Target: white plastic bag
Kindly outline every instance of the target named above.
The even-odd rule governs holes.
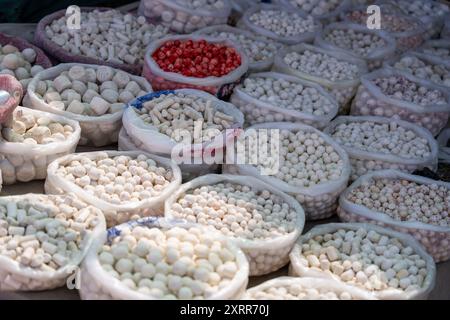
[[[91,116],[75,114],[67,111],[63,111],[53,108],[42,99],[37,96],[35,92],[37,84],[42,80],[52,80],[59,76],[61,72],[69,70],[73,66],[82,65],[75,63],[68,63],[66,64],[60,64],[56,66],[40,72],[33,79],[28,86],[27,95],[24,99],[24,106],[39,110],[61,115],[74,120],[79,121],[81,128],[81,134],[80,145],[92,145],[98,147],[105,146],[117,142],[118,136],[121,126],[121,119],[124,112],[118,112],[111,114],[106,114],[99,116]],[[152,92],[152,88],[144,78],[128,74],[131,80],[135,81],[147,92]],[[92,68],[96,70],[100,65],[88,65],[82,64],[86,68]]]
[[[235,85],[237,85],[245,75],[248,70],[249,64],[248,58],[245,54],[243,49],[230,41],[216,38],[209,37],[202,35],[182,35],[180,36],[169,36],[153,42],[150,44],[145,55],[145,61],[142,74],[151,84],[155,91],[180,89],[185,88],[197,89],[208,92],[216,96],[220,99],[228,97],[231,93]],[[166,42],[175,40],[185,41],[189,40],[196,41],[204,40],[209,43],[218,44],[222,44],[235,49],[241,59],[241,65],[229,73],[220,77],[211,76],[202,78],[190,77],[177,73],[163,71],[158,65],[152,57],[153,53]]]
[[[270,38],[276,41],[286,45],[291,45],[305,42],[310,43],[314,40],[314,36],[322,27],[321,23],[314,18],[314,30],[306,32],[293,36],[281,36],[274,32],[254,24],[250,21],[250,17],[255,13],[260,11],[271,10],[282,11],[286,12],[290,14],[294,13],[305,20],[308,16],[303,12],[299,10],[294,10],[281,6],[274,5],[265,3],[261,3],[253,6],[246,10],[242,17],[239,21],[237,25],[240,28],[246,29],[258,35]]]
[[[241,85],[236,87],[229,101],[239,108],[244,115],[246,125],[251,125],[266,122],[281,121],[306,124],[317,128],[322,129],[335,117],[338,111],[338,105],[334,98],[320,86],[314,83],[284,74],[272,72],[250,74],[249,78],[256,78],[260,77],[267,78],[271,78],[275,80],[280,79],[300,84],[306,87],[310,87],[315,89],[335,106],[329,113],[322,116],[317,116],[312,114],[290,109],[280,106],[275,103],[270,103],[265,101],[261,101],[253,97],[241,89]]]
[[[138,13],[145,16],[153,22],[161,24],[178,34],[189,33],[208,26],[228,23],[227,22],[228,18],[231,12],[231,3],[227,0],[221,0],[224,5],[222,8],[216,8],[212,9],[204,8],[188,8],[186,1],[180,0],[141,0]]]
[[[403,120],[408,121],[429,129],[434,137],[446,126],[450,110],[450,96],[448,90],[444,87],[437,86],[430,82],[413,76],[409,73],[391,68],[383,68],[361,77],[361,84],[353,101],[350,114],[353,115],[370,115],[390,117],[397,115]],[[392,76],[401,76],[421,86],[431,89],[440,91],[446,99],[446,104],[422,106],[386,96],[372,81],[378,78]]]
[[[352,171],[350,179],[353,181],[365,174],[374,171],[384,169],[397,169],[406,172],[412,172],[418,169],[422,169],[426,167],[434,171],[437,169],[438,150],[438,146],[435,139],[428,130],[409,122],[400,120],[396,117],[389,118],[374,116],[340,116],[331,122],[324,132],[332,137],[336,127],[342,124],[347,124],[357,122],[361,123],[366,121],[378,124],[388,124],[395,123],[400,127],[405,128],[414,132],[419,137],[427,140],[430,151],[430,156],[426,158],[406,158],[391,154],[382,153],[359,150],[355,147],[340,145],[345,149],[349,156],[350,162],[352,166]]]
[[[399,232],[408,233],[424,246],[427,251],[434,259],[436,263],[448,260],[450,259],[450,227],[446,227],[415,221],[399,221],[392,218],[388,215],[351,202],[347,198],[351,191],[364,184],[381,179],[395,180],[399,179],[427,185],[434,184],[440,186],[445,186],[448,190],[450,187],[450,183],[442,182],[419,176],[405,173],[395,170],[383,170],[367,174],[361,177],[346,189],[341,195],[339,201],[338,215],[341,220],[347,222],[366,222],[393,229]]]
[[[350,295],[352,300],[375,300],[374,296],[365,291],[358,288],[347,285],[340,282],[329,279],[324,279],[304,277],[301,278],[297,277],[279,277],[266,281],[259,285],[248,289],[242,299],[245,300],[262,300],[257,297],[258,293],[262,291],[269,291],[273,288],[289,288],[295,286],[298,291],[316,290],[325,293],[335,293],[338,297],[342,294],[345,293]],[[311,300],[308,296],[303,300]],[[278,297],[279,299],[284,297]]]
[[[91,229],[85,229],[81,232],[83,238],[80,249],[64,266],[54,271],[41,271],[23,265],[7,256],[0,254],[0,291],[35,291],[48,290],[60,287],[66,284],[66,279],[77,271],[79,265],[86,255],[94,239],[106,229],[105,220],[101,211],[94,206],[90,206],[81,202],[72,194],[61,196],[33,194],[23,194],[25,195],[0,197],[0,201],[3,205],[9,202],[17,202],[25,199],[31,204],[37,204],[44,208],[47,206],[44,202],[48,200],[60,202],[64,202],[70,209],[74,209],[76,212],[81,209],[79,205],[86,205],[82,208],[90,208],[93,217],[97,222],[96,226]],[[64,216],[68,213],[61,212],[58,215]],[[76,201],[78,204],[71,204]]]
[[[329,51],[316,46],[305,44],[297,45],[285,48],[279,51],[275,57],[274,66],[271,70],[295,76],[305,80],[317,83],[329,91],[335,98],[339,104],[339,114],[348,114],[350,106],[349,103],[354,96],[360,83],[360,76],[367,73],[367,65],[365,60],[351,56],[344,52]],[[288,53],[293,52],[301,53],[305,51],[309,51],[329,56],[341,61],[353,64],[358,67],[358,75],[353,79],[333,81],[328,79],[296,70],[292,68],[284,62],[284,58]]]
[[[395,39],[384,31],[372,30],[358,24],[342,22],[340,23],[333,23],[328,25],[321,31],[316,34],[315,40],[315,44],[330,52],[343,52],[348,54],[355,58],[363,59],[366,61],[369,72],[382,66],[383,61],[394,56],[396,48]],[[366,56],[362,56],[348,49],[336,45],[325,40],[326,35],[334,30],[353,30],[356,32],[371,35],[375,35],[384,40],[384,46],[375,49]]]
[[[100,264],[97,254],[103,244],[110,242],[114,238],[119,236],[123,230],[130,229],[139,226],[151,228],[169,229],[173,227],[189,228],[195,225],[182,223],[175,221],[168,221],[164,219],[152,217],[148,217],[130,222],[114,227],[99,235],[95,240],[82,265],[81,274],[80,296],[84,300],[153,300],[153,297],[130,289],[118,279],[110,275]],[[227,241],[227,248],[237,257],[238,270],[235,276],[226,287],[222,288],[209,298],[212,300],[238,299],[244,294],[248,281],[249,266],[246,258],[242,251],[234,245],[231,241]],[[216,233],[218,239],[224,239],[221,235]],[[198,224],[194,226],[201,228]]]
[[[31,114],[36,117],[44,116],[55,122],[65,125],[70,125],[73,129],[73,133],[64,140],[47,144],[41,144],[31,145],[26,143],[12,142],[5,141],[0,133],[0,167],[2,174],[3,181],[5,185],[13,184],[17,182],[27,182],[33,180],[41,180],[46,178],[47,174],[47,167],[54,159],[74,152],[80,139],[81,128],[78,122],[59,115],[22,107],[17,107],[14,112],[21,111],[25,114]]]
[[[310,231],[299,238],[290,255],[291,262],[290,269],[290,275],[302,277],[309,277],[327,279],[331,279],[343,282],[340,277],[330,272],[325,272],[320,269],[306,267],[302,262],[303,259],[301,245],[308,242],[310,238],[328,233],[333,233],[340,229],[355,231],[362,228],[368,231],[372,230],[382,235],[399,239],[403,245],[411,247],[417,255],[426,261],[427,275],[424,280],[424,283],[421,289],[407,292],[407,291],[396,289],[390,289],[379,291],[369,291],[363,288],[359,288],[371,294],[376,298],[384,300],[425,300],[434,287],[436,274],[436,266],[433,259],[415,239],[409,235],[401,233],[385,228],[366,223],[331,223],[317,226],[311,229]]]
[[[236,245],[243,250],[249,260],[251,276],[257,276],[267,274],[277,270],[287,264],[289,260],[288,256],[297,238],[301,235],[305,222],[305,215],[303,209],[296,200],[274,187],[270,186],[258,179],[247,176],[230,175],[224,174],[218,175],[210,174],[195,179],[182,185],[177,191],[166,200],[165,205],[165,217],[168,219],[179,219],[171,214],[171,206],[182,196],[188,191],[206,185],[213,185],[219,183],[232,183],[249,186],[252,190],[259,191],[266,190],[280,197],[286,203],[297,212],[296,229],[291,233],[273,238],[261,240],[252,240],[235,237],[231,238]],[[217,230],[213,226],[212,230]]]
[[[282,45],[268,38],[255,35],[249,31],[236,28],[226,25],[218,25],[216,26],[206,27],[195,32],[194,34],[210,36],[211,37],[222,38],[226,40],[233,41],[226,36],[218,36],[217,33],[230,33],[236,36],[241,36],[245,37],[247,41],[253,40],[254,41],[266,45],[259,50],[267,50],[263,56],[259,51],[255,53],[245,47],[238,41],[235,42],[244,49],[245,53],[249,59],[249,72],[257,72],[266,71],[270,69],[273,63],[277,50],[282,48]]]
[[[337,206],[337,200],[340,194],[347,186],[350,175],[351,168],[348,156],[344,149],[340,146],[329,136],[310,126],[294,123],[272,122],[274,123],[264,123],[251,126],[247,129],[275,129],[295,131],[301,130],[315,133],[322,138],[327,144],[331,145],[336,153],[337,153],[344,163],[342,175],[338,179],[318,184],[312,187],[299,187],[293,186],[277,178],[267,175],[261,175],[260,170],[255,166],[248,164],[229,164],[223,169],[228,173],[252,176],[261,180],[273,187],[292,196],[297,199],[304,209],[307,220],[315,220],[327,218],[335,214]]]
[[[100,152],[77,153],[58,158],[49,165],[47,178],[45,182],[45,192],[48,194],[64,194],[72,191],[77,197],[86,202],[95,206],[103,211],[108,226],[113,226],[129,220],[136,219],[141,217],[161,215],[163,211],[164,202],[166,198],[178,189],[181,183],[181,173],[179,167],[171,160],[141,151],[98,151]],[[173,178],[169,185],[168,184],[158,196],[137,202],[131,202],[123,204],[112,204],[94,195],[90,194],[79,186],[72,182],[57,174],[57,170],[60,165],[64,165],[72,161],[79,160],[83,158],[96,159],[100,157],[104,157],[105,153],[109,157],[113,157],[122,155],[129,156],[134,158],[142,154],[155,161],[159,165],[171,170],[173,174]]]

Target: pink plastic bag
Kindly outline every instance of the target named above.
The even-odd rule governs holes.
[[[22,85],[12,76],[8,74],[0,74],[0,125],[9,119],[9,117],[20,102],[23,94]]]

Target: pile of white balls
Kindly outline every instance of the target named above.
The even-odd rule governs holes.
[[[319,16],[327,14],[333,11],[341,4],[341,0],[289,0],[289,3],[303,11],[314,16]]]
[[[403,57],[397,62],[394,65],[395,68],[408,72],[419,78],[426,79],[438,84],[450,87],[450,66],[446,66],[445,64],[439,64],[424,60],[417,57],[408,55]]]
[[[381,291],[391,289],[397,289],[405,291],[410,291],[421,289],[428,274],[426,261],[414,251],[412,247],[404,245],[399,239],[371,230],[360,228],[355,231],[353,230],[340,229],[330,233],[324,233],[303,241],[292,253],[299,254],[299,261],[304,268],[330,273],[346,283],[372,291]],[[294,267],[294,273],[298,267]]]
[[[138,202],[159,196],[174,178],[172,171],[159,165],[152,159],[143,154],[136,157],[125,155],[114,156],[110,157],[107,153],[100,152],[92,160],[88,155],[84,156],[81,153],[77,160],[71,160],[66,163],[59,163],[55,174],[66,180],[73,183],[89,194],[105,201],[109,203],[117,205]]]
[[[202,229],[194,227],[187,229],[176,227],[168,229],[149,228],[137,226],[130,230],[123,230],[119,236],[113,239],[112,243],[103,245],[97,257],[104,271],[113,277],[120,280],[123,285],[130,289],[157,299],[207,299],[219,291],[227,287],[239,271],[239,267],[236,255],[225,241],[216,237],[211,233],[205,233]]]
[[[144,103],[142,108],[135,108],[134,110],[145,123],[155,126],[159,132],[168,136],[176,142],[188,143],[201,143],[211,140],[223,131],[231,127],[236,121],[234,117],[223,112],[216,110],[217,101],[190,94],[178,93],[171,93],[167,94],[163,94],[158,97]]]
[[[382,47],[386,46],[386,41],[378,35],[370,33],[358,31],[350,29],[332,29],[324,35],[324,40],[338,47],[343,49],[348,50],[361,57],[366,57],[375,50]]]
[[[426,46],[421,49],[421,53],[422,51],[423,53],[435,56],[442,58],[446,60],[450,60],[450,47],[443,47],[437,46],[435,47],[431,45],[432,46]]]
[[[225,7],[227,3],[225,1],[221,0],[175,0],[176,3],[190,9],[195,9],[214,10],[221,9]]]
[[[435,1],[411,0],[413,1],[407,0],[400,0],[395,4],[400,8],[407,14],[421,19],[429,17],[441,17],[449,12],[448,6],[442,3]]]
[[[75,114],[90,116],[100,116],[124,111],[125,104],[139,96],[147,94],[146,88],[134,80],[131,75],[123,71],[114,69],[107,66],[101,66],[94,68],[81,65],[75,65],[68,70],[61,72],[57,77],[52,80],[42,80],[36,83],[34,90],[37,97],[44,100],[50,107],[60,111],[66,111]]]
[[[159,25],[154,25],[147,23],[146,18],[142,16],[137,17],[131,14],[113,10],[102,11],[98,10],[88,11],[82,10],[80,19],[81,23],[81,29],[73,31],[68,29],[70,25],[69,16],[64,16],[55,20],[45,28],[45,36],[57,45],[74,55],[82,55],[91,58],[113,63],[133,65],[143,64],[144,60],[145,49],[151,41],[161,38],[169,32],[166,27]]]
[[[26,48],[21,51],[16,47],[12,45],[8,44],[4,46],[0,45],[0,74],[9,74],[17,78],[25,89],[27,88],[28,84],[35,75],[44,69],[42,66],[35,64],[37,54],[34,49],[30,48]]]

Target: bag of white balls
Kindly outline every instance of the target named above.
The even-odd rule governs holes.
[[[24,99],[24,105],[36,109],[62,115],[68,118],[79,121],[82,131],[80,145],[93,145],[97,147],[104,146],[117,142],[119,132],[122,125],[122,116],[126,104],[137,97],[153,91],[150,85],[144,78],[129,74],[124,71],[105,66],[78,64],[59,64],[59,65],[41,72],[35,76],[29,85],[27,95]]]
[[[315,33],[321,30],[322,26],[319,21],[299,10],[294,10],[281,6],[264,3],[249,7],[236,25],[240,28],[248,30],[258,35],[270,38],[280,43],[287,45],[291,45],[304,42],[311,43],[314,39]]]
[[[253,177],[221,174],[223,175],[205,175],[182,185],[165,203],[165,218],[170,219],[183,219],[190,223],[197,223],[221,232],[225,236],[230,237],[236,245],[242,249],[247,256],[250,264],[250,275],[255,276],[267,274],[283,267],[289,260],[288,256],[296,240],[302,232],[305,221],[304,211],[298,202],[293,198]]]
[[[289,275],[303,277],[310,277],[333,280],[362,289],[378,299],[388,300],[392,299],[401,300],[426,299],[434,287],[436,274],[436,266],[433,259],[415,239],[409,235],[365,223],[332,223],[316,226],[304,235],[300,237],[290,255],[291,262]]]
[[[322,129],[327,126],[331,119],[335,117],[338,111],[338,105],[334,98],[320,86],[314,83],[284,74],[271,72],[252,74],[246,78],[243,83],[235,88],[230,99],[231,103],[238,107],[244,114],[245,121],[247,126],[259,123],[278,121],[282,121],[307,124],[317,128]]]
[[[361,84],[352,103],[350,115],[370,115],[390,117],[397,115],[400,119],[411,122],[428,129],[435,137],[446,125],[449,117],[450,107],[450,95],[448,91],[445,87],[438,86],[426,80],[420,79],[406,72],[400,70],[389,68],[383,68],[368,74],[361,77]]]
[[[279,190],[296,198],[304,208],[307,220],[314,220],[327,218],[335,214],[338,196],[347,186],[350,174],[351,168],[348,156],[344,149],[329,136],[314,128],[306,125],[291,123],[276,122],[259,124],[249,127],[244,134],[244,146],[247,159],[253,159],[251,155],[257,155],[256,166],[247,160],[244,165],[237,162],[229,162],[237,159],[227,159],[227,165],[223,167],[225,172],[256,177]],[[258,139],[258,129],[263,129],[269,139],[264,139],[262,134]],[[279,140],[279,144],[272,143],[272,132]],[[253,133],[258,142],[251,144]],[[279,156],[279,161],[273,158]],[[268,174],[263,174],[266,169]]]
[[[77,272],[79,265],[85,256],[94,238],[98,237],[106,228],[104,217],[100,210],[81,201],[72,194],[62,196],[30,194],[17,196],[0,197],[0,291],[35,291],[48,290],[63,286],[67,278]]]
[[[396,48],[396,40],[390,35],[383,31],[369,29],[365,26],[351,23],[340,22],[327,25],[322,31],[317,33],[315,37],[315,44],[330,52],[344,52],[356,58],[365,60],[369,71],[376,69],[381,67],[384,61],[394,56]]]
[[[430,40],[426,42],[419,48],[414,51],[418,52],[433,56],[438,57],[447,62],[450,61],[450,36],[448,39]]]
[[[432,170],[436,170],[438,161],[438,146],[436,141],[428,130],[412,123],[400,120],[395,117],[391,118],[372,116],[340,116],[333,120],[324,131],[345,149],[349,156],[352,167],[351,180],[355,180],[360,176],[372,171],[384,169],[396,169],[406,172],[410,172],[427,167]]]
[[[352,0],[274,0],[271,2],[282,5],[288,8],[295,10],[300,10],[310,15],[324,23],[328,23],[336,21],[339,17],[340,12],[351,4]]]
[[[81,274],[80,297],[85,300],[114,299],[152,299],[181,300],[204,299],[240,299],[245,291],[248,281],[248,263],[243,252],[228,239],[215,232],[211,232],[198,225],[180,223],[151,217],[133,221],[110,229],[99,237],[91,248],[82,266]]]
[[[434,259],[436,263],[450,259],[450,220],[448,202],[450,195],[450,184],[419,176],[403,173],[396,170],[383,170],[362,176],[340,195],[338,214],[341,220],[348,222],[367,222],[387,227],[405,233],[409,233],[420,242]]]
[[[346,53],[326,50],[319,47],[306,44],[301,44],[287,47],[279,51],[275,57],[273,71],[284,73],[309,81],[316,83],[323,87],[336,99],[339,104],[339,114],[348,114],[350,106],[349,103],[354,96],[360,83],[360,76],[367,73],[367,66],[365,61],[354,57]]]
[[[333,281],[329,279],[325,279],[302,277],[303,278],[293,277],[279,277],[264,282],[257,286],[248,289],[242,299],[245,300],[374,300],[374,296],[367,292],[358,288],[346,285],[338,281]]]
[[[175,192],[181,183],[181,173],[179,167],[169,159],[153,155],[140,151],[100,151],[98,152],[78,153],[59,158],[50,164],[48,168],[48,174],[45,184],[45,190],[47,194],[63,194],[72,192],[81,199],[95,206],[103,211],[109,226],[113,226],[129,220],[151,215],[162,215],[165,199]]]
[[[33,180],[38,180],[45,179],[47,175],[47,167],[51,162],[57,158],[74,152],[80,139],[81,130],[78,122],[58,115],[22,107],[17,107],[9,121],[2,126],[0,137],[0,167],[2,174],[4,184],[9,185],[18,182],[27,182]]]

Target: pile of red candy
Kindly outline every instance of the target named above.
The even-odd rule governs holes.
[[[204,40],[196,41],[189,40],[185,41],[176,40],[166,42],[153,53],[152,57],[158,65],[164,71],[177,73],[190,77],[203,78],[211,76],[219,77],[227,74],[239,67],[241,64],[241,57],[235,49],[222,44],[218,44],[210,43]]]

